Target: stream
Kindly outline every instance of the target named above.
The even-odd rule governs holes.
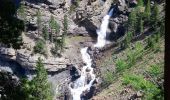
[[[95,73],[93,71],[93,67],[91,66],[92,64],[92,60],[89,54],[88,53],[88,48],[90,47],[86,47],[82,48],[80,52],[81,52],[82,58],[83,61],[86,65],[82,67],[81,74],[81,75],[78,79],[74,81],[69,84],[69,88],[71,92],[71,94],[73,98],[73,100],[81,100],[81,96],[83,92],[88,91],[90,91],[91,85],[92,87],[94,80],[95,82],[96,77]],[[112,16],[114,8],[112,8],[107,15],[103,17],[102,23],[100,27],[100,29],[96,30],[98,36],[97,39],[97,43],[93,45],[96,48],[101,48],[105,46],[106,42],[106,33],[108,26],[109,22],[109,18]],[[89,78],[90,75],[90,80]]]

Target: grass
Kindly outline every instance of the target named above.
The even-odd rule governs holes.
[[[151,66],[148,70],[149,74],[153,76],[157,76],[160,75],[163,71],[160,65],[158,65],[154,64],[156,65],[151,65]]]
[[[146,100],[155,100],[153,99],[158,100],[162,100],[163,98],[163,94],[161,94],[161,89],[159,89],[159,87],[150,81],[143,78],[145,77],[141,75],[131,74],[127,74],[127,73],[123,75],[123,79],[122,82],[123,80],[123,85],[131,85],[135,90],[140,91],[138,90],[143,91],[144,94],[143,99]]]
[[[114,80],[115,79],[114,76],[113,72],[109,71],[107,71],[105,75],[103,77],[104,80],[102,84],[103,87],[106,87],[111,84]]]
[[[153,78],[155,81],[162,80],[163,78],[163,63],[160,64],[163,60],[160,54],[162,55],[164,46],[163,38],[158,39],[158,41],[155,41],[154,45],[156,45],[161,49],[160,52],[154,52],[156,51],[149,48],[146,48],[147,44],[147,41],[146,44],[144,39],[144,44],[143,44],[139,42],[135,43],[134,47],[130,47],[126,49],[122,52],[119,53],[121,54],[115,54],[113,55],[118,57],[118,58],[115,62],[113,58],[112,61],[109,60],[111,60],[110,58],[108,59],[105,58],[104,64],[107,65],[107,63],[105,62],[112,62],[113,63],[109,65],[115,66],[114,65],[116,66],[116,73],[112,73],[112,75],[107,73],[103,73],[102,75],[104,79],[103,85],[104,83],[109,88],[102,90],[105,92],[101,92],[100,95],[104,95],[101,93],[105,93],[104,97],[105,96],[107,96],[109,94],[113,96],[114,95],[115,96],[119,94],[123,89],[118,89],[118,87],[114,85],[123,83],[124,84],[119,87],[123,87],[125,85],[132,85],[134,90],[135,91],[142,90],[144,93],[143,100],[162,100],[164,99],[163,94],[163,83],[160,84],[162,84],[162,88],[159,84],[155,84],[153,81]],[[148,80],[146,77],[147,77],[145,73],[144,75],[143,72],[144,72],[148,73],[151,77],[150,76]],[[123,74],[124,72],[128,73],[132,73],[130,74]],[[107,92],[109,91],[113,91],[111,93]],[[124,56],[117,56],[119,55],[123,54],[122,55]],[[120,79],[124,78],[124,81]],[[115,87],[114,89],[109,89],[112,88]],[[152,37],[150,38],[154,38],[156,37]],[[158,83],[160,82],[155,82]]]
[[[116,62],[117,73],[118,72],[119,72],[127,68],[128,66],[126,62],[120,59],[119,58]]]

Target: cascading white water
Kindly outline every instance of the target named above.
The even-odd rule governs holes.
[[[97,43],[93,46],[96,47],[100,48],[103,47],[106,43],[106,33],[108,26],[109,22],[109,18],[110,18],[113,12],[113,8],[112,8],[109,13],[108,15],[104,16],[103,21],[102,19],[102,23],[100,27],[100,30],[97,30],[97,36],[98,34]]]
[[[95,80],[96,77],[94,73],[93,72],[93,68],[91,67],[92,63],[92,59],[91,59],[89,54],[87,53],[88,47],[84,47],[86,48],[82,48],[81,51],[82,58],[86,65],[85,67],[84,65],[81,71],[81,76],[73,83],[73,87],[72,88],[70,83],[69,86],[69,87],[71,91],[72,97],[73,95],[73,100],[81,100],[81,93],[82,95],[83,91],[88,90],[89,92],[90,88]],[[94,47],[100,47],[100,48],[104,46],[106,41],[106,32],[108,25],[110,16],[111,16],[113,12],[113,8],[112,8],[109,13],[109,14],[104,17],[101,25],[100,30],[97,30],[98,38],[97,44],[94,45]],[[91,79],[89,83],[87,83],[87,75],[89,74]],[[87,73],[87,69],[89,70]]]

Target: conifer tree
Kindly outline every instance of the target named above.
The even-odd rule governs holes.
[[[43,29],[43,38],[46,40],[50,39],[49,38],[49,34],[47,28],[47,26],[44,26]]]
[[[61,43],[61,51],[63,51],[63,47],[65,46],[65,38],[67,34],[68,26],[68,22],[67,15],[64,15],[64,19],[63,26],[64,26],[63,31]]]
[[[136,30],[136,26],[137,20],[136,11],[135,10],[131,12],[128,19],[128,32],[132,32],[133,35],[135,35]]]
[[[138,0],[137,6],[138,5],[139,6],[143,6],[144,4],[143,0]]]
[[[57,32],[58,34],[60,32],[60,28],[59,24],[55,21],[54,17],[51,15],[50,21],[49,24],[51,31],[50,39],[52,43],[54,40],[53,35],[57,36]]]
[[[149,22],[151,14],[151,13],[150,0],[147,0],[147,2],[145,10],[146,17]]]
[[[159,18],[159,13],[158,4],[155,2],[153,9],[153,11],[151,17],[152,25],[153,29],[155,32],[155,34],[158,30],[158,26]]]
[[[38,58],[38,60],[36,64],[36,75],[31,81],[25,80],[24,85],[23,83],[23,88],[25,95],[24,95],[26,100],[52,100],[52,96],[53,96],[51,89],[51,87],[47,80],[47,73],[45,68],[44,67],[43,62],[42,64],[42,59]]]
[[[18,10],[18,13],[22,20],[23,20],[24,24],[24,31],[26,31],[26,26],[25,28],[26,24],[26,16],[25,9],[26,9],[24,5],[22,4],[21,4]]]
[[[140,34],[142,34],[144,30],[144,27],[142,18],[140,18],[139,23],[139,30]]]

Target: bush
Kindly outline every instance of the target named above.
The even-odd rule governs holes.
[[[111,71],[107,71],[104,75],[103,77],[103,81],[102,85],[105,87],[111,84],[114,80],[113,73]]]
[[[148,37],[147,42],[147,46],[145,47],[154,51],[159,51],[160,49],[159,44],[158,44],[160,40],[160,33],[156,33],[158,34],[153,34],[152,36]]]
[[[136,63],[134,62],[138,61],[136,60],[142,57],[143,49],[144,51],[144,46],[139,42],[138,41],[135,45],[134,49],[133,50],[131,49],[128,50],[127,54],[127,58],[128,66],[130,67]]]
[[[43,64],[41,59],[39,57],[38,60],[36,63],[36,75],[31,81],[27,80],[24,80],[22,84],[22,89],[25,97],[26,98],[22,100],[52,100],[52,98],[54,94],[52,93],[52,89],[51,84],[48,83],[47,74],[45,67],[44,69],[44,64]]]
[[[142,0],[138,0],[137,6],[138,5],[139,6],[143,6],[144,5],[144,1]]]
[[[149,21],[150,19],[151,13],[150,0],[147,0],[147,2],[145,10],[146,20]]]
[[[49,33],[46,26],[44,26],[43,29],[43,34],[42,35],[45,40],[48,40],[49,38]]]
[[[137,14],[136,10],[133,10],[130,14],[128,18],[128,32],[132,32],[133,36],[135,35],[137,24],[136,26],[137,20]]]
[[[45,42],[42,40],[38,40],[35,45],[34,48],[34,52],[37,53],[44,54],[45,56],[46,52],[46,48],[45,50],[46,46],[45,48]]]
[[[157,65],[151,65],[151,66],[148,71],[152,76],[157,76],[162,73],[162,71],[161,66]]]
[[[119,58],[116,62],[116,71],[118,72],[122,71],[127,68],[127,63],[124,61],[120,59]]]
[[[153,83],[148,80],[144,79],[145,78],[141,75],[128,74],[124,74],[123,77],[123,83],[121,84],[126,85],[131,85],[134,89],[138,91],[141,90],[144,92],[144,99],[147,100],[151,100],[160,98],[162,99],[163,97],[161,93],[161,90],[157,87],[159,86],[154,85]]]

